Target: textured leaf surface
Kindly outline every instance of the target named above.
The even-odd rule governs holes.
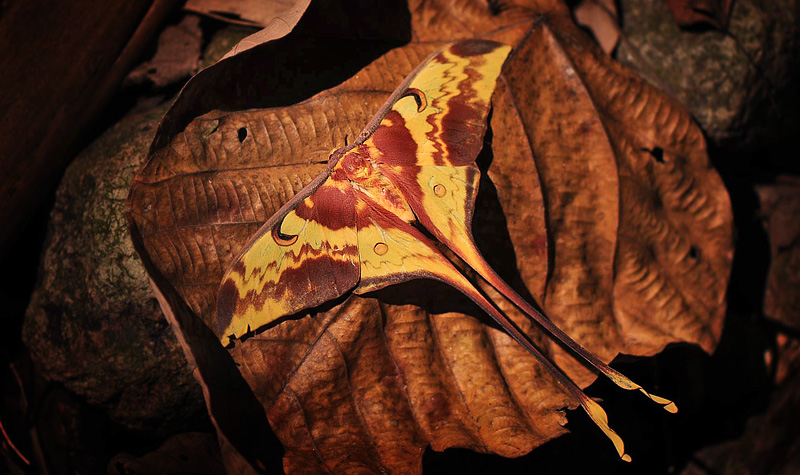
[[[490,9],[477,0],[448,5],[443,2],[413,2],[393,18],[411,23],[393,29],[412,38],[404,47],[369,41],[332,70],[330,52],[359,42],[326,30],[319,41],[313,20],[326,8],[314,3],[290,36],[227,59],[228,74],[212,71],[195,78],[162,124],[150,161],[140,172],[129,199],[131,221],[141,235],[143,252],[207,326],[216,328],[215,296],[223,272],[261,223],[322,169],[330,151],[356,135],[406,74],[444,42],[480,35],[515,47],[495,93],[487,145],[477,161],[483,172],[474,221],[475,239],[490,263],[517,291],[538,301],[557,324],[606,362],[619,353],[652,355],[672,341],[694,342],[711,352],[719,338],[724,308],[723,299],[732,254],[730,205],[720,179],[708,163],[702,134],[682,108],[606,57],[571,21],[566,7],[552,0]],[[564,432],[562,408],[573,403],[551,377],[465,298],[440,283],[418,281],[327,304],[311,315],[302,315],[268,326],[230,351],[285,448],[284,469],[294,473],[419,473],[424,448],[462,447],[516,457]],[[595,377],[547,340],[499,296],[495,301],[583,387]],[[308,71],[287,53],[313,44],[319,48],[318,68]],[[237,73],[237,61],[247,61],[249,76]],[[294,78],[295,91],[287,89],[285,78]]]

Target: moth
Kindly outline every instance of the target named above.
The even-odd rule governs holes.
[[[273,321],[319,305],[348,293],[364,294],[400,282],[421,278],[437,279],[451,285],[471,299],[555,376],[613,443],[622,460],[630,461],[621,438],[609,427],[605,411],[541,353],[522,332],[475,288],[417,227],[425,229],[469,265],[490,284],[559,341],[623,389],[638,390],[670,412],[678,411],[674,402],[651,394],[583,348],[507,285],[487,263],[473,241],[471,226],[480,175],[475,159],[482,148],[492,93],[511,47],[488,40],[468,40],[449,45],[431,55],[400,84],[354,142],[332,152],[326,170],[269,218],[227,269],[218,293],[218,331],[223,345]]]

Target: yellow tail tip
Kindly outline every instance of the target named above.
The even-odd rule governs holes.
[[[651,394],[641,388],[638,389],[649,398],[658,404],[662,405],[665,410],[671,413],[677,413],[678,409],[676,404],[670,400],[662,397]]]
[[[608,424],[608,418],[601,406],[587,396],[582,395],[580,402],[587,414],[612,442],[620,457],[627,462],[631,460],[630,456],[625,453],[624,448],[624,443],[622,439]]]

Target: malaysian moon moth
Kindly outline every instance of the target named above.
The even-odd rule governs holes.
[[[613,443],[622,460],[630,461],[621,438],[609,427],[605,411],[539,351],[516,326],[478,291],[416,226],[420,226],[454,252],[505,297],[578,356],[623,389],[638,390],[670,412],[678,411],[673,402],[649,393],[582,347],[506,284],[486,262],[473,241],[471,226],[480,175],[475,160],[482,147],[492,95],[511,47],[491,41],[470,39],[449,45],[431,55],[402,82],[353,143],[332,152],[326,170],[269,218],[226,270],[218,295],[218,333],[224,345],[262,326],[352,292],[362,294],[410,279],[429,278],[445,282],[468,296],[547,369],[562,384]]]

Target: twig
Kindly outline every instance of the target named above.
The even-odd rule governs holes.
[[[0,430],[7,444],[26,465],[30,466],[30,462],[18,449],[12,441],[5,429],[0,419]]]

